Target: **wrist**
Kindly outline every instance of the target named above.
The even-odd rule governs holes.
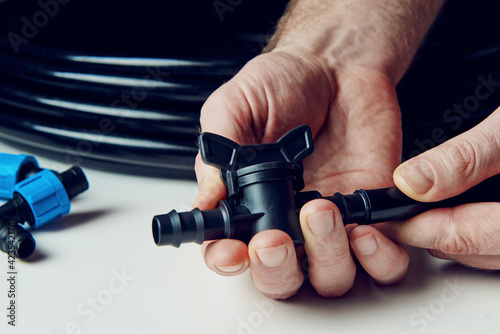
[[[375,3],[368,3],[354,0],[348,3],[338,0],[325,4],[325,0],[311,0],[303,1],[292,1],[286,13],[280,21],[277,30],[264,51],[278,51],[290,53],[300,53],[321,58],[332,68],[354,68],[359,67],[373,69],[387,74],[396,84],[400,79],[408,67],[420,43],[439,10],[443,0],[430,1],[390,0],[382,0]]]

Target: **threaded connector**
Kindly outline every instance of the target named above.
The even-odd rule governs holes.
[[[32,156],[21,154],[17,155],[4,153],[0,153],[0,199],[8,199],[12,198],[14,188],[17,183],[27,178],[33,174],[33,171],[40,171],[37,160]]]
[[[14,222],[10,222],[3,220],[0,223],[0,250],[16,258],[24,259],[30,256],[34,252],[36,245],[36,243],[31,233],[27,231],[21,226]]]

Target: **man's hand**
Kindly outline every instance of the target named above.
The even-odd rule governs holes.
[[[276,141],[283,133],[301,124],[308,124],[312,130],[315,146],[314,154],[304,160],[304,178],[308,189],[316,189],[326,195],[337,191],[350,192],[359,187],[380,187],[392,185],[392,172],[399,162],[401,141],[400,115],[393,83],[388,76],[375,70],[359,68],[355,70],[334,72],[324,64],[304,55],[280,53],[268,53],[255,58],[232,80],[212,95],[203,108],[201,122],[204,131],[216,132],[242,144]],[[406,271],[408,256],[403,248],[393,243],[374,228],[366,226],[344,228],[338,209],[329,201],[319,200],[308,203],[301,212],[300,219],[306,242],[304,248],[308,257],[310,281],[319,293],[326,296],[336,296],[345,293],[353,285],[356,269],[350,248],[368,273],[379,283],[391,283],[401,278]],[[205,243],[203,247],[205,260],[209,268],[222,275],[236,275],[250,267],[254,285],[266,295],[275,298],[285,298],[294,294],[303,282],[304,261],[301,253],[298,258],[291,239],[284,232],[273,230],[262,232],[255,236],[248,246],[232,239]],[[196,169],[201,190],[193,205],[203,209],[213,208],[226,194],[218,170],[205,165],[198,159]]]
[[[202,130],[225,136],[241,145],[274,142],[289,130],[303,124],[309,125],[313,133],[315,152],[304,160],[304,178],[307,189],[316,189],[326,196],[338,192],[351,192],[359,187],[372,188],[392,185],[392,172],[399,163],[401,154],[401,134],[400,115],[395,88],[444,0],[384,0],[368,2],[361,0],[292,0],[265,53],[249,62],[235,77],[212,94],[203,107],[201,113]],[[222,240],[203,243],[202,250],[207,266],[221,275],[237,275],[250,268],[254,284],[265,295],[274,298],[286,298],[294,294],[303,283],[307,254],[309,280],[319,294],[326,296],[340,296],[352,287],[356,273],[355,256],[367,272],[380,284],[390,284],[402,278],[408,265],[408,256],[404,248],[394,243],[373,227],[352,225],[344,228],[338,209],[329,201],[317,200],[304,205],[300,214],[301,227],[306,241],[304,247],[296,250],[289,236],[278,230],[264,231],[254,236],[248,245],[236,240]],[[198,155],[196,169],[200,190],[193,205],[202,209],[214,208],[226,193],[217,170],[203,164]]]
[[[472,129],[404,163],[395,170],[394,180],[399,189],[411,198],[421,201],[438,201],[455,196],[490,177],[500,173],[500,108],[481,123]],[[394,222],[386,225],[387,233],[391,234],[399,241],[412,246],[427,248],[430,254],[439,258],[455,260],[469,266],[486,269],[500,269],[500,203],[481,203],[461,205],[457,207],[432,210],[412,218],[404,222]]]

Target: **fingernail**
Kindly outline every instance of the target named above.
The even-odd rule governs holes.
[[[216,268],[221,271],[227,273],[234,273],[238,271],[244,267],[246,263],[245,259],[244,261],[241,262],[241,263],[233,265],[226,265],[224,266],[220,265],[216,265]]]
[[[434,174],[428,163],[423,161],[407,164],[402,166],[399,170],[400,175],[403,179],[412,189],[416,194],[422,194],[426,193],[433,187],[434,181]]]
[[[360,254],[366,256],[373,254],[376,251],[377,247],[377,243],[375,239],[371,233],[368,234],[357,239],[353,241],[352,242],[353,245]]]
[[[276,267],[280,265],[285,261],[287,254],[287,250],[286,245],[280,245],[282,246],[263,248],[256,251],[258,257],[262,264],[267,267]]]
[[[332,210],[326,210],[328,211],[323,211],[315,213],[309,214],[306,219],[310,229],[315,236],[320,237],[326,236],[332,232],[334,228],[334,214]]]

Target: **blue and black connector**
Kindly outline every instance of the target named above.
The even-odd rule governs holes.
[[[6,200],[7,199],[11,199],[13,195],[13,191],[16,184],[41,171],[42,171],[36,158],[32,156],[24,154],[14,155],[15,154],[0,153],[0,199]]]
[[[222,178],[227,190],[227,200],[220,201],[216,209],[208,210],[193,209],[192,211],[179,213],[174,210],[166,214],[154,216],[152,224],[153,239],[158,246],[169,245],[179,247],[181,243],[194,242],[201,244],[203,241],[228,238],[237,239],[247,242],[258,232],[270,229],[278,229],[287,232],[297,246],[303,244],[304,240],[300,227],[298,215],[302,206],[310,200],[321,198],[331,201],[339,208],[344,224],[356,223],[361,225],[409,218],[430,209],[441,207],[451,207],[466,203],[500,201],[499,176],[492,178],[456,197],[439,202],[431,203],[418,202],[406,196],[397,187],[363,190],[358,190],[351,194],[344,195],[339,193],[324,197],[317,191],[299,192],[304,188],[302,159],[313,152],[312,136],[309,127],[301,126],[289,132],[275,143],[241,146],[224,137],[209,133],[202,133],[199,138],[200,153],[203,161],[220,169]]]
[[[53,221],[69,213],[71,206],[70,200],[87,190],[89,186],[86,176],[80,167],[74,166],[66,171],[61,173],[54,171],[40,168],[35,158],[25,155],[18,155],[0,154],[0,196],[8,201],[0,207],[0,250],[21,259],[29,257],[34,251],[36,244],[32,234],[21,226],[26,223],[32,228],[37,228]]]

